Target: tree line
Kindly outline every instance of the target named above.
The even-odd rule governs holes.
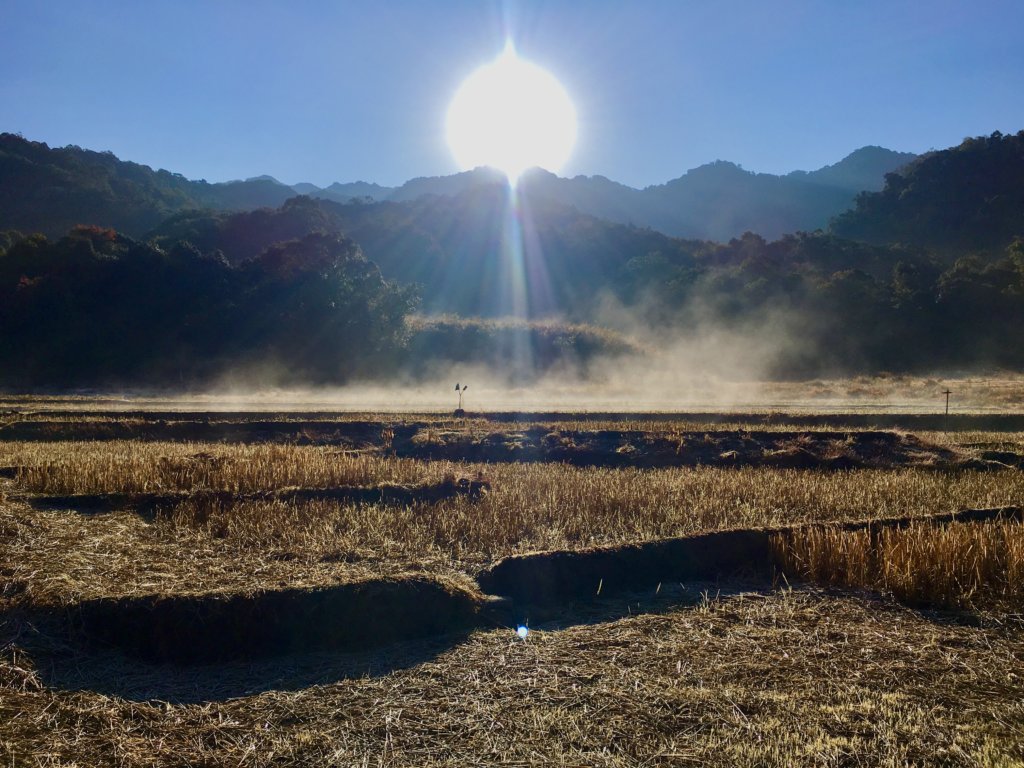
[[[81,226],[54,243],[39,235],[23,237],[7,232],[0,241],[7,244],[0,255],[0,383],[11,388],[50,388],[149,385],[175,387],[205,384],[228,371],[249,366],[276,367],[285,380],[340,382],[375,372],[405,344],[405,318],[416,306],[414,290],[385,281],[352,240],[319,231],[273,245],[246,262],[233,266],[219,253],[202,253],[183,240],[164,250],[100,227]]]
[[[636,350],[623,336],[603,333],[609,303],[662,336],[685,336],[723,328],[742,331],[784,316],[802,342],[780,353],[773,372],[779,376],[1024,366],[1024,138],[1024,134],[970,139],[958,147],[921,157],[824,231],[791,234],[770,242],[752,232],[724,243],[672,238],[649,229],[610,223],[559,205],[519,200],[520,251],[508,251],[509,193],[502,185],[405,202],[342,204],[296,196],[280,207],[243,212],[180,211],[137,240],[111,229],[82,224],[60,238],[0,231],[0,385],[10,388],[201,386],[232,370],[259,368],[285,380],[336,383],[413,371],[433,360],[480,361],[499,370],[524,356],[501,353],[532,345],[540,368]],[[410,320],[415,312],[452,316],[442,321]],[[517,310],[519,323],[495,322]],[[536,371],[509,370],[519,379]]]

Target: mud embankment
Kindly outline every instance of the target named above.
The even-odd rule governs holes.
[[[780,468],[841,470],[845,469],[923,466],[941,468],[965,465],[965,457],[949,449],[926,442],[912,435],[882,431],[821,432],[799,431],[689,431],[664,434],[638,430],[556,430],[534,427],[519,431],[475,433],[464,430],[420,430],[409,436],[396,434],[390,447],[396,457],[469,462],[559,462],[582,466],[659,468],[705,466],[766,466]],[[967,468],[985,468],[985,464],[972,459]]]

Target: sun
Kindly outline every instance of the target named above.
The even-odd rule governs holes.
[[[449,107],[447,115],[447,140],[458,164],[464,171],[483,165],[503,170],[513,185],[526,168],[537,166],[557,173],[569,157],[577,136],[576,110],[566,91],[554,76],[542,68],[517,56],[509,43],[500,57],[474,71],[460,86]]]

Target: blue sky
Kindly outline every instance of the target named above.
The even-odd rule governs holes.
[[[562,175],[599,174],[636,186],[665,182],[702,163],[725,158],[754,171],[777,172],[821,167],[868,143],[914,152],[954,145],[967,136],[1024,130],[1024,2],[779,1],[731,2],[564,0],[367,1],[113,0],[0,0],[0,129],[59,146],[72,143],[215,182],[267,173],[289,183],[367,180],[394,185],[414,176],[447,174],[458,170],[443,136],[446,107],[463,77],[498,54],[510,34],[522,56],[546,67],[560,79],[575,101],[580,122],[577,148]]]

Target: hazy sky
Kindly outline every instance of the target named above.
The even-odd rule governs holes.
[[[59,146],[71,143],[214,182],[268,173],[288,183],[367,180],[394,185],[414,176],[447,174],[458,170],[443,136],[446,107],[463,77],[501,52],[506,34],[513,37],[521,55],[551,70],[573,97],[580,119],[578,144],[562,175],[599,174],[636,186],[664,182],[713,159],[730,159],[751,170],[771,172],[818,168],[867,143],[916,152],[957,144],[965,136],[1024,130],[1024,1],[938,2],[888,0],[747,2],[557,0],[469,1],[358,0],[267,2],[256,0],[0,0],[0,129]]]

